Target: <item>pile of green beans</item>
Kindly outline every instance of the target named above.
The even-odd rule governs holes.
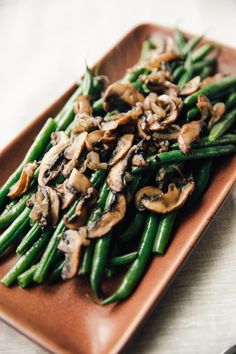
[[[217,51],[213,44],[201,44],[203,35],[189,39],[177,28],[174,34],[175,48],[177,55],[173,61],[166,64],[172,83],[178,85],[183,104],[180,119],[176,122],[180,126],[192,121],[201,119],[201,113],[197,105],[199,95],[205,95],[212,104],[220,101],[225,103],[225,112],[222,118],[209,129],[205,127],[199,140],[192,143],[189,153],[183,153],[176,139],[169,143],[167,151],[152,150],[147,153],[145,166],[130,168],[128,173],[129,181],[126,186],[129,192],[129,204],[124,219],[110,231],[101,237],[91,240],[89,245],[83,248],[77,276],[89,276],[90,286],[102,305],[106,305],[121,301],[129,297],[138,285],[148,265],[154,256],[162,257],[167,250],[182,214],[202,197],[210,182],[214,162],[221,157],[236,154],[236,135],[233,129],[236,122],[236,75],[225,76],[198,90],[185,98],[182,90],[191,79],[198,75],[202,80],[215,72],[217,61]],[[78,96],[85,95],[89,97],[93,111],[93,116],[101,116],[104,122],[112,120],[112,115],[120,110],[105,112],[104,98],[101,77],[95,77],[90,69],[86,68],[85,75],[73,94],[55,118],[49,118],[34,141],[22,162],[0,189],[0,229],[4,231],[0,236],[0,256],[17,243],[16,253],[18,257],[17,262],[1,280],[2,284],[8,287],[15,283],[24,289],[33,284],[54,283],[60,279],[65,260],[64,254],[58,250],[61,235],[66,229],[63,216],[70,217],[74,215],[79,199],[74,201],[73,205],[62,213],[60,221],[54,226],[42,231],[38,223],[32,223],[29,216],[31,211],[27,206],[27,201],[35,194],[39,167],[34,173],[34,177],[26,194],[12,201],[7,196],[11,187],[18,181],[25,165],[36,160],[40,163],[44,155],[51,147],[51,134],[55,131],[64,131],[70,136],[75,119],[74,104]],[[173,169],[179,163],[183,170],[190,171],[196,187],[184,206],[166,214],[159,215],[147,210],[139,211],[131,207],[137,190],[153,183],[160,168]],[[152,51],[160,49],[153,39],[147,39],[144,43],[138,64],[124,76],[121,82],[137,88],[145,96],[151,92],[142,78],[153,72],[147,64],[152,58]],[[107,182],[107,170],[97,170],[92,175],[86,171],[91,183],[99,192],[98,200],[88,214],[87,222],[94,222],[106,211],[110,208],[114,195]],[[124,275],[121,283],[113,294],[108,295],[103,293],[103,280],[112,277],[121,271]],[[136,141],[142,140],[135,134]]]

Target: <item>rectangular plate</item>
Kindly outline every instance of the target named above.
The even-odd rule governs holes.
[[[201,201],[191,210],[182,217],[174,238],[165,256],[155,258],[138,288],[130,298],[121,304],[102,307],[93,303],[86,295],[89,291],[89,286],[87,280],[75,278],[71,281],[52,286],[39,286],[24,290],[15,286],[10,289],[0,285],[0,315],[3,320],[48,350],[59,353],[105,354],[116,353],[122,349],[160,298],[183,263],[199,240],[202,233],[228,195],[236,180],[236,157],[227,159],[223,157],[218,166],[218,172]],[[100,61],[101,72],[109,77],[113,81],[122,77],[126,69],[137,62],[143,40],[152,35],[169,35],[172,31],[166,28],[149,24],[144,24],[135,28],[130,32],[110,51]],[[75,84],[60,98],[42,114],[37,118],[11,143],[0,153],[0,162],[1,170],[0,183],[4,182],[9,175],[18,165],[42,125],[49,116],[54,116],[75,89]],[[219,67],[220,71],[227,73],[236,73],[236,50],[223,46]],[[17,260],[12,257],[5,257],[0,259],[0,276],[2,277]]]

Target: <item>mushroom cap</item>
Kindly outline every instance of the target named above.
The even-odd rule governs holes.
[[[141,189],[136,193],[135,200],[136,205],[137,209],[141,211],[147,209],[153,212],[160,214],[165,214],[173,211],[180,208],[185,203],[192,192],[193,192],[195,185],[194,181],[190,181],[189,183],[178,189],[174,183],[169,184],[167,193],[164,193],[158,188],[151,186],[147,186]]]
[[[108,163],[108,166],[112,166],[114,165],[124,157],[128,152],[131,147],[133,142],[134,136],[133,134],[123,134],[119,139],[116,147],[112,154],[112,155]]]
[[[144,96],[130,83],[115,82],[107,88],[103,100],[103,105],[105,110],[107,111],[119,108],[120,110],[124,109],[125,110],[130,107],[134,106],[137,102],[142,102],[144,98]]]
[[[93,222],[88,223],[88,238],[95,238],[100,237],[106,234],[121,220],[122,220],[125,214],[126,210],[126,199],[124,195],[125,194],[117,194],[116,198],[114,202],[109,210],[104,212],[99,219]]]

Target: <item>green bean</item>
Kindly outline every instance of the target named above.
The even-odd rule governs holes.
[[[145,226],[140,243],[138,251],[139,254],[138,257],[132,264],[125,275],[119,288],[109,297],[102,301],[102,305],[106,305],[126,299],[133,291],[137,285],[141,278],[147,265],[150,258],[158,224],[158,218],[156,214],[150,213],[147,218]]]
[[[203,68],[200,74],[201,81],[202,80],[203,80],[211,75],[212,71],[212,67],[208,66],[207,66]]]
[[[26,207],[24,210],[15,220],[2,234],[0,237],[0,254],[2,254],[19,236],[28,226],[29,224],[29,220],[28,218],[31,210],[30,209]]]
[[[57,125],[56,124],[55,120],[51,118],[49,118],[37,136],[27,153],[23,161],[13,174],[12,174],[1,188],[0,191],[0,207],[2,207],[5,202],[7,194],[9,193],[10,188],[19,178],[23,169],[24,165],[29,162],[33,162],[35,160],[41,155],[44,150],[45,146],[50,139],[51,133],[55,130]]]
[[[181,90],[185,85],[185,84],[191,80],[192,76],[192,72],[191,70],[187,70],[187,72],[186,70],[180,78],[178,82],[178,86],[180,87]]]
[[[27,200],[30,198],[31,194],[32,193],[29,193],[25,195],[18,201],[18,203],[14,205],[11,209],[2,215],[0,217],[0,229],[6,228],[7,227],[19,216],[21,212],[25,209]]]
[[[62,260],[57,263],[52,271],[46,279],[46,281],[49,285],[50,284],[54,283],[60,279],[61,279],[61,275],[62,269],[64,265],[64,260]]]
[[[236,151],[236,147],[233,145],[226,145],[222,146],[213,146],[195,149],[193,149],[187,154],[182,153],[180,150],[175,150],[167,152],[164,152],[157,155],[159,160],[160,164],[172,163],[175,162],[175,163],[188,160],[203,159],[215,157],[222,156],[235,153]],[[154,162],[154,167],[156,163]]]
[[[172,77],[173,82],[175,82],[175,83],[179,81],[182,76],[186,71],[186,70],[183,65],[181,65],[177,67],[174,71]]]
[[[40,236],[42,232],[42,231],[40,227],[37,223],[35,223],[21,241],[16,250],[17,255],[21,255],[25,253]]]
[[[199,74],[202,70],[203,69],[206,67],[211,67],[212,69],[216,63],[216,59],[215,57],[207,60],[202,60],[198,62],[194,63],[192,63],[192,68],[194,76],[195,75]]]
[[[109,265],[112,266],[119,266],[126,265],[134,261],[138,256],[138,252],[131,252],[133,253],[126,254],[124,255],[111,258]]]
[[[182,50],[182,54],[183,58],[186,58],[187,57],[189,53],[191,53],[194,48],[198,45],[201,40],[202,40],[203,36],[202,35],[200,36],[194,37],[187,42]]]
[[[49,269],[55,258],[57,251],[57,247],[60,241],[60,240],[59,236],[64,232],[65,228],[64,220],[62,219],[59,223],[53,234],[45,251],[38,265],[34,275],[33,280],[38,283],[42,283],[46,277]],[[77,203],[76,201],[71,207],[68,212],[67,214],[68,218],[74,214]]]
[[[85,74],[83,80],[82,87],[82,91],[84,95],[86,95],[91,96],[93,93],[93,77],[92,72],[89,67],[86,66],[86,69]]]
[[[182,31],[181,32],[178,28],[176,29],[175,30],[174,35],[174,39],[178,49],[179,53],[181,54],[186,44],[186,40]]]
[[[153,253],[155,253],[161,255],[165,253],[169,240],[172,228],[173,225],[177,215],[177,211],[174,211],[166,215],[162,215],[158,226],[153,247]]]
[[[187,122],[189,122],[195,119],[201,114],[199,109],[196,107],[194,107],[190,109],[187,113]]]
[[[234,108],[236,108],[236,92],[232,92],[228,97],[225,102],[225,106],[227,112],[228,111]]]
[[[4,277],[1,281],[1,283],[8,287],[15,281],[18,276],[22,273],[33,263],[35,259],[40,253],[47,244],[51,235],[51,231],[46,231],[48,232],[43,233],[39,240],[24,254],[10,270]]]
[[[225,114],[220,120],[220,121],[215,124],[210,131],[209,136],[209,141],[214,141],[218,139],[226,132],[227,132],[236,121],[236,109],[233,110]]]
[[[35,272],[37,268],[37,265],[33,265],[33,266],[17,277],[17,283],[21,288],[25,288],[29,286],[33,281],[33,277]]]
[[[212,169],[213,161],[212,159],[208,159],[210,160],[205,160],[198,169],[196,175],[194,175],[195,184],[195,188],[193,192],[184,207],[187,208],[191,207],[203,194],[205,191],[209,182],[211,170]]]
[[[231,89],[236,87],[236,76],[234,75],[229,75],[231,76],[224,77],[213,83],[199,90],[195,93],[189,96],[184,100],[184,104],[186,108],[190,108],[194,106],[196,104],[198,96],[200,95],[204,95],[208,97],[209,99],[214,98],[217,96],[225,94],[227,91]]]
[[[108,253],[111,240],[111,232],[100,238],[96,241],[93,255],[92,264],[90,278],[90,283],[91,287],[98,297],[101,293],[101,287],[100,289],[102,279],[104,274],[107,262],[108,257]]]
[[[91,287],[97,296],[99,296],[101,292],[100,285],[101,287],[101,281],[103,277],[106,267],[108,256],[109,248],[111,240],[112,234],[110,231],[109,233],[100,238],[95,241],[94,251],[93,254],[91,270],[90,279],[90,283]],[[104,210],[108,209],[114,196],[112,192],[109,192],[109,193],[106,200]]]
[[[80,275],[84,275],[90,273],[92,263],[92,259],[94,251],[95,242],[92,240],[89,246],[85,248],[84,249],[80,265],[78,274]],[[109,188],[107,184],[108,183],[104,183],[100,191],[99,199],[94,207],[91,212],[88,221],[94,221],[99,217],[105,206],[106,200],[108,196],[109,192]]]
[[[203,59],[211,52],[214,47],[212,44],[205,44],[193,52],[191,59],[193,63],[197,62]]]
[[[95,114],[99,114],[104,111],[103,106],[103,98],[101,98],[99,99],[93,103],[93,113]]]
[[[146,214],[143,212],[137,212],[133,220],[125,230],[119,237],[119,240],[123,242],[122,243],[131,241],[135,236],[137,236],[143,227],[146,220]]]
[[[214,141],[209,141],[209,139],[208,137],[204,137],[197,142],[196,142],[192,144],[192,148],[206,147],[210,146],[225,145],[232,144],[236,144],[236,134],[227,134]],[[178,149],[180,144],[176,143],[170,146],[173,149]]]

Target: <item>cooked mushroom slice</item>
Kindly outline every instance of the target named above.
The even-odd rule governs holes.
[[[18,181],[10,188],[10,192],[8,193],[8,197],[12,199],[13,199],[24,194],[28,191],[31,182],[35,171],[38,165],[36,162],[32,162],[34,163],[28,163],[23,169],[20,177]]]
[[[125,215],[126,209],[126,199],[124,195],[122,194],[117,194],[113,204],[111,206],[108,211],[105,211],[98,220],[88,223],[88,236],[89,238],[93,238],[100,237],[106,234],[121,220],[122,220]]]
[[[179,55],[177,53],[171,52],[165,52],[167,53],[162,53],[155,59],[150,63],[151,68],[160,68],[162,63],[165,62],[165,63],[170,62],[179,58]]]
[[[56,187],[56,191],[58,194],[60,198],[61,202],[61,206],[62,210],[66,209],[73,203],[76,198],[76,195],[67,189],[67,184],[68,180],[65,180],[64,182]]]
[[[86,195],[87,193],[88,187],[89,189],[91,187],[91,183],[89,179],[82,173],[78,171],[78,170],[74,168],[69,178],[66,186],[69,191],[75,194],[79,194]]]
[[[89,100],[89,97],[85,95],[82,95],[78,97],[76,102],[75,105],[74,109],[76,114],[87,113],[85,114],[91,115],[92,113],[92,107]]]
[[[38,179],[38,183],[40,186],[44,186],[50,181],[57,177],[60,173],[63,167],[63,164],[61,163],[64,158],[64,151],[67,147],[69,143],[69,140],[66,141],[62,140],[64,141],[59,141],[59,143],[52,147],[44,156],[41,162]]]
[[[64,176],[64,177],[68,178],[70,175],[73,169],[78,167],[78,161],[77,159],[73,159],[67,162],[67,163],[63,165],[62,173]]]
[[[56,192],[56,191],[49,187],[46,187],[48,195],[49,195],[50,205],[50,218],[53,226],[57,224],[59,220],[60,206],[60,201],[58,196]]]
[[[131,147],[133,142],[134,136],[133,134],[124,134],[118,141],[117,145],[108,163],[109,166],[113,166],[125,156],[128,152]]]
[[[141,211],[147,209],[153,212],[160,214],[165,214],[173,211],[182,207],[187,200],[191,193],[193,192],[195,185],[194,181],[190,181],[189,183],[178,189],[174,183],[169,184],[168,189],[166,193],[155,187],[151,186],[147,186],[143,188],[136,193],[135,200],[136,205],[137,209]]]
[[[199,109],[201,113],[201,120],[203,121],[210,117],[212,109],[212,107],[211,103],[207,97],[203,95],[199,95],[198,98],[197,104],[196,104]]]
[[[88,133],[87,132],[83,132],[76,136],[75,136],[73,140],[71,145],[65,150],[64,155],[68,160],[74,159],[78,159],[80,157],[81,153],[83,150]]]
[[[57,132],[53,132],[51,135],[51,141],[52,145],[56,145],[60,143],[65,143],[69,142],[69,138],[65,132],[64,131],[61,131]]]
[[[92,170],[106,170],[107,168],[107,163],[103,162],[100,162],[100,157],[98,153],[93,151],[92,151],[88,153],[86,159],[83,164],[82,170],[85,171],[87,167],[88,168]]]
[[[200,76],[196,76],[188,82],[186,84],[182,90],[181,90],[180,94],[184,96],[187,96],[192,94],[198,90],[200,86],[201,79]]]
[[[137,128],[138,136],[143,139],[147,139],[147,140],[151,138],[150,135],[149,136],[145,130],[147,125],[147,123],[146,123],[144,118],[139,118],[137,121]]]
[[[69,279],[76,275],[78,268],[80,260],[82,246],[88,246],[90,242],[87,238],[86,228],[82,227],[78,231],[72,230],[66,230],[63,234],[60,242],[58,246],[58,249],[65,253],[65,262],[62,271],[61,275],[62,279]]]
[[[225,112],[225,104],[221,102],[217,102],[212,108],[212,115],[210,120],[208,124],[208,129],[211,129],[214,124],[219,121],[224,114]]]
[[[95,117],[95,118],[91,116],[86,113],[81,113],[76,116],[72,130],[72,131],[74,134],[78,134],[82,132],[86,132],[98,126],[102,119],[99,117]]]
[[[58,220],[59,220],[60,204],[59,198],[56,192],[51,187],[45,186],[47,187],[40,187],[33,197],[26,203],[28,207],[33,208],[30,214],[30,218],[38,223],[43,230],[49,223],[53,225],[57,224]]]
[[[118,128],[118,126],[120,126],[128,124],[128,123],[134,121],[134,123],[143,112],[142,108],[139,106],[137,106],[125,113],[121,113],[119,119],[103,122],[100,125],[100,129],[104,130],[105,131],[112,131]]]
[[[192,143],[197,141],[199,140],[202,126],[203,123],[200,121],[193,121],[190,123],[184,124],[181,129],[178,136],[179,149],[184,153],[188,153],[191,147]]]
[[[138,102],[143,102],[144,97],[143,96],[131,83],[126,83],[116,82],[111,85],[108,88],[105,93],[103,101],[103,105],[105,110],[107,111],[115,109],[124,110],[126,110],[133,106]]]
[[[144,158],[143,154],[141,153],[137,154],[135,154],[132,159],[132,166],[141,167],[147,166],[148,164],[148,163]]]
[[[108,131],[99,130],[95,130],[88,134],[88,135],[85,142],[86,146],[86,148],[90,151],[94,150],[99,146],[97,145],[103,146],[100,144],[106,143],[110,143],[117,139],[115,133],[108,130]]]
[[[38,223],[43,230],[48,224],[50,217],[50,201],[47,189],[44,187],[39,187],[38,191],[34,194],[32,198],[27,202],[27,206],[32,208],[32,210],[30,214],[30,218],[34,221],[38,222]]]
[[[178,108],[176,103],[174,99],[173,99],[169,96],[165,94],[162,95],[158,97],[158,102],[165,111],[166,113],[166,118],[160,123],[165,126],[166,126],[172,123],[177,119],[178,115]]]
[[[142,147],[141,141],[139,144],[133,146],[126,155],[123,159],[118,162],[113,166],[112,167],[107,177],[107,182],[111,190],[115,192],[121,192],[125,189],[125,184],[124,175],[127,169],[132,162],[132,158],[134,154],[138,153]]]
[[[64,222],[67,228],[72,229],[77,229],[82,226],[85,225],[87,219],[88,213],[88,212],[96,202],[98,198],[98,194],[96,190],[92,187],[91,187],[87,190],[87,194],[78,202],[75,213],[72,217],[68,218],[66,215],[64,218]]]

